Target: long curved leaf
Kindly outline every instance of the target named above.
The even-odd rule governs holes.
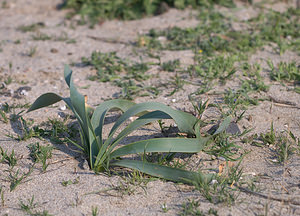
[[[172,108],[163,104],[156,102],[146,102],[144,103],[136,104],[126,111],[116,122],[111,130],[109,135],[111,140],[112,136],[121,124],[131,117],[136,115],[139,113],[144,112],[150,110],[157,110],[165,113],[171,117],[176,123],[177,124],[180,131],[192,134],[194,134],[194,126],[198,119],[194,116],[188,113],[172,109]],[[110,141],[109,138],[108,141]]]
[[[120,166],[138,170],[144,173],[161,178],[169,180],[176,182],[182,182],[190,184],[196,179],[201,179],[201,181],[205,182],[209,182],[212,180],[213,176],[212,174],[204,174],[185,170],[176,168],[169,167],[161,165],[150,163],[143,161],[129,160],[125,159],[127,160],[120,160],[112,162],[110,165]]]
[[[115,100],[106,101],[97,106],[92,116],[91,120],[92,124],[95,129],[95,133],[98,134],[101,129],[103,125],[102,119],[104,121],[103,116],[102,118],[103,113],[113,109],[117,109],[122,111],[124,112],[126,111],[136,103],[127,100],[121,99],[117,99]]]
[[[154,112],[150,112],[143,115],[137,119],[135,120],[127,126],[126,127],[126,128],[121,131],[115,139],[114,141],[114,145],[120,141],[123,138],[135,130],[144,125],[151,123],[151,122],[163,119],[171,119],[171,117],[167,114],[163,112],[159,111],[152,111]]]
[[[144,153],[149,152],[173,152],[192,153],[196,153],[202,150],[208,140],[208,138],[201,138],[203,139],[195,138],[153,138],[155,139],[151,139],[139,141],[123,146],[117,149],[110,154],[111,159],[122,156],[132,154]]]

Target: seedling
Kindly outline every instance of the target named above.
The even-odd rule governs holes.
[[[40,137],[39,131],[35,130],[34,128],[30,128],[29,124],[30,125],[34,123],[32,122],[34,121],[30,122],[27,121],[21,116],[20,115],[22,111],[21,112],[17,114],[12,117],[11,120],[14,121],[20,120],[19,122],[20,126],[19,124],[22,133],[20,136],[19,133],[16,137],[12,135],[7,135],[7,136],[19,141],[24,140],[22,141],[27,140],[33,137]]]
[[[300,81],[300,69],[296,64],[296,62],[287,63],[285,62],[280,62],[277,66],[277,68],[276,68],[271,60],[267,61],[267,62],[271,70],[271,75],[270,73],[271,79],[278,81],[290,81],[295,82],[295,84],[299,83]]]
[[[161,206],[163,213],[167,213],[170,209],[168,208],[166,203],[163,203]]]
[[[33,160],[35,162],[41,162],[42,164],[42,168],[44,172],[45,172],[49,164],[47,164],[47,159],[51,158],[52,157],[52,153],[53,147],[48,145],[46,146],[39,146],[41,145],[37,142],[38,143],[28,145],[27,147],[29,148],[30,152],[30,156]]]
[[[268,144],[269,146],[274,148],[274,155],[276,159],[271,161],[278,163],[284,163],[287,161],[291,154],[297,151],[297,147],[294,146],[299,146],[299,143],[297,139],[291,132],[287,132],[278,134],[275,131],[273,125],[273,121],[271,125],[270,131],[265,134],[260,134],[260,138],[263,142],[264,144]],[[288,139],[291,138],[292,140]]]
[[[32,57],[36,54],[37,50],[37,47],[31,47],[27,53],[27,56]]]
[[[184,216],[196,215],[203,216],[206,215],[200,210],[198,208],[200,205],[199,201],[195,201],[193,198],[192,200],[183,204],[182,205],[182,213],[179,215]]]
[[[41,32],[38,32],[34,35],[32,35],[32,39],[35,40],[40,41],[38,40],[44,41],[53,39],[52,38],[52,37],[46,34]]]
[[[74,184],[78,184],[79,182],[79,178],[75,178],[77,179],[71,180],[63,181],[61,184],[66,187],[66,186]]]
[[[237,189],[233,186],[238,184],[242,175],[242,169],[239,168],[241,161],[241,159],[238,164],[234,167],[230,167],[227,162],[227,169],[226,167],[227,172],[223,172],[218,175],[215,176],[215,180],[213,180],[210,184],[197,180],[197,177],[193,182],[193,183],[196,189],[209,201],[216,204],[218,203],[225,202],[229,205],[231,205],[238,196],[238,194],[236,194]]]
[[[162,69],[162,70],[170,72],[173,72],[180,67],[180,63],[179,59],[175,59],[177,60],[173,60],[166,62],[164,62],[161,67]]]
[[[98,207],[92,207],[92,216],[98,216]]]
[[[30,25],[23,25],[17,28],[17,30],[24,32],[32,32],[44,27],[45,27],[45,24],[41,22],[37,22],[39,23],[35,23]]]
[[[12,169],[17,163],[17,159],[15,155],[14,151],[13,149],[10,155],[8,155],[6,150],[4,153],[4,151],[0,146],[1,154],[1,158],[0,162],[6,162]]]
[[[32,196],[32,198],[27,200],[27,204],[21,200],[20,201],[20,206],[21,210],[25,212],[27,214],[31,216],[51,216],[51,214],[49,214],[47,210],[45,210],[42,212],[34,211],[34,209],[39,205],[36,203],[34,203],[34,196]]]
[[[20,170],[19,168],[16,172],[11,169],[7,170],[5,170],[9,173],[8,180],[10,183],[10,191],[12,191],[20,184],[30,175],[33,170],[33,167],[31,167],[28,171],[28,172],[20,174]]]
[[[85,97],[78,92],[72,81],[72,72],[67,65],[65,68],[65,80],[70,89],[70,98],[65,98],[53,93],[47,93],[39,97],[32,105],[28,112],[51,105],[59,101],[63,100],[74,113],[80,126],[81,144],[73,143],[87,155],[88,161],[91,168],[97,172],[108,170],[113,166],[120,166],[135,169],[144,173],[154,176],[174,181],[186,182],[195,176],[208,182],[211,176],[161,165],[144,161],[125,159],[121,157],[130,154],[137,154],[155,152],[163,152],[167,153],[178,152],[192,153],[201,151],[208,141],[210,137],[201,137],[200,130],[197,118],[190,114],[181,111],[175,110],[165,105],[154,102],[149,102],[138,104],[129,101],[118,99],[104,102],[94,109],[87,104]],[[189,134],[194,134],[194,138],[159,138],[139,141],[124,145],[116,149],[116,147],[122,139],[136,129],[153,121],[161,120],[159,119],[173,119],[181,132]],[[105,117],[108,111],[114,108],[121,109],[124,113],[115,123],[105,140],[102,134]],[[120,126],[132,116],[137,116],[139,117],[128,125],[117,135],[116,132]],[[155,110],[150,112],[147,110]]]

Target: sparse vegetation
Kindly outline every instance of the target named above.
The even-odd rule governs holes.
[[[138,198],[137,204],[142,208],[146,206],[154,214],[201,215],[235,214],[237,207],[240,212],[261,215],[297,214],[300,203],[297,197],[297,161],[300,155],[299,120],[299,103],[296,93],[300,93],[300,34],[300,4],[296,9],[293,1],[276,2],[262,1],[258,2],[222,0],[120,0],[116,1],[94,0],[67,0],[57,7],[69,8],[69,20],[49,16],[57,12],[52,3],[41,3],[42,7],[30,12],[38,22],[27,25],[12,24],[13,28],[4,22],[5,33],[0,42],[0,52],[3,61],[0,70],[0,131],[3,135],[0,141],[0,183],[1,210],[4,214],[49,215],[42,205],[61,208],[60,201],[67,214],[77,212],[92,215],[101,215],[108,212],[101,207],[107,196],[113,196],[107,210]],[[69,98],[52,93],[43,94],[31,105],[32,97],[52,85],[54,91],[64,96],[66,92],[55,72],[61,65],[72,61],[79,73],[73,74],[69,67],[65,68],[65,79],[70,91]],[[30,3],[22,10],[17,2],[3,1],[0,11],[13,17],[15,12],[26,12],[31,7]],[[54,203],[50,193],[50,199],[44,199],[45,190],[54,186],[64,193],[56,193],[59,202]],[[37,117],[32,113],[24,115],[25,108],[30,111],[46,107]],[[91,96],[93,107],[87,104],[87,97],[79,93],[75,85],[83,93]],[[48,106],[60,101],[66,102],[67,106]],[[139,21],[120,21],[145,17],[149,18]],[[127,215],[132,213],[131,206],[125,206]],[[47,19],[40,13],[48,7]],[[85,193],[91,182],[94,191]],[[105,91],[107,86],[113,92],[95,92],[99,89]],[[148,17],[162,14],[170,9],[169,13],[153,18]],[[90,29],[79,24],[88,24],[96,30]],[[153,194],[159,194],[154,198],[160,203],[152,202]],[[12,201],[19,196],[19,206]],[[118,214],[120,210],[116,208],[111,214]],[[183,13],[170,8],[184,9]],[[89,73],[87,84],[83,79]],[[119,19],[104,23],[108,19]],[[46,65],[36,64],[38,60]],[[53,65],[58,60],[61,64]]]
[[[68,15],[71,17],[76,14],[80,14],[82,18],[81,23],[85,23],[89,20],[92,26],[101,21],[107,19],[122,19],[129,20],[141,18],[145,16],[155,15],[163,13],[167,11],[171,7],[183,9],[189,6],[196,7],[211,7],[215,4],[219,4],[224,6],[233,7],[234,5],[233,0],[209,0],[199,1],[193,0],[189,1],[183,0],[159,0],[153,1],[139,0],[135,1],[131,0],[127,1],[122,0],[120,1],[113,1],[107,2],[103,0],[97,1],[85,1],[67,0],[64,6],[67,8],[72,8],[74,11]]]

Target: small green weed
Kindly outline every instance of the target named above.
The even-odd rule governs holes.
[[[224,171],[215,176],[215,180],[213,180],[210,184],[206,182],[206,183],[201,181],[196,178],[193,182],[194,185],[197,190],[209,201],[216,204],[219,203],[225,202],[227,205],[231,205],[237,198],[239,194],[238,194],[237,190],[234,186],[235,184],[239,185],[238,184],[243,173],[241,168],[239,168],[241,161],[241,159],[238,164],[235,166],[230,167],[228,161],[226,164],[226,171]]]
[[[269,13],[262,13],[257,17],[249,21],[253,26],[259,33],[259,37],[264,41],[269,43],[270,42],[276,43],[278,46],[278,50],[281,55],[286,49],[292,47],[296,41],[300,36],[300,29],[299,20],[300,22],[299,10],[293,8],[289,8],[288,10],[282,13],[277,12],[270,10]]]
[[[41,32],[38,32],[34,35],[32,35],[32,39],[34,40],[41,41],[51,40],[52,38],[52,37],[46,34]]]
[[[61,184],[66,187],[66,186],[74,184],[78,184],[79,182],[79,177],[73,180],[67,180],[62,182]]]
[[[18,114],[14,117],[14,118],[10,118],[13,120],[15,117],[15,120],[14,121],[18,121],[20,129],[22,134],[20,136],[19,133],[16,137],[11,135],[7,135],[7,136],[19,141],[22,141],[27,140],[33,137],[40,137],[40,135],[37,131],[30,127],[34,122],[32,121],[28,121],[23,118],[23,117]]]
[[[28,51],[26,55],[30,57],[34,57],[36,55],[37,51],[37,47],[31,47]]]
[[[298,151],[299,151],[299,140],[294,136],[292,132],[283,132],[279,134],[276,133],[273,126],[273,121],[270,128],[270,132],[260,134],[260,139],[262,140],[263,144],[268,145],[274,149],[274,155],[276,159],[272,160],[273,162],[282,164],[283,163],[287,162],[287,161],[291,155],[292,154]]]
[[[30,151],[30,156],[34,162],[41,162],[42,164],[42,170],[45,172],[49,164],[47,164],[47,159],[51,158],[52,156],[52,154],[53,146],[48,145],[46,146],[41,146],[38,142],[34,144],[30,144],[27,146]]]
[[[49,212],[45,210],[42,212],[34,211],[34,209],[39,205],[36,203],[34,203],[34,196],[32,196],[32,198],[27,200],[27,203],[26,203],[21,200],[19,200],[20,204],[20,206],[21,210],[25,212],[27,214],[31,216],[52,216],[48,213]]]
[[[166,203],[163,203],[161,206],[161,208],[163,212],[163,213],[167,213],[170,209],[168,208]]]
[[[271,60],[267,61],[271,71],[270,75],[272,80],[279,81],[284,81],[295,82],[295,84],[299,84],[300,82],[300,67],[296,65],[296,62],[292,62],[288,63],[284,62],[280,62],[276,68]]]
[[[82,18],[80,23],[85,24],[88,20],[92,27],[101,20],[110,19],[115,19],[115,18],[128,20],[137,19],[147,16],[159,14],[167,11],[169,7],[174,7],[179,9],[183,9],[189,6],[196,7],[211,7],[215,4],[218,4],[229,7],[235,6],[232,0],[209,0],[199,1],[193,0],[189,1],[175,0],[159,0],[155,1],[137,0],[128,0],[110,1],[108,2],[104,0],[94,1],[86,1],[66,0],[64,7],[71,8],[75,11],[69,13],[69,18],[79,13]]]
[[[93,205],[92,210],[92,216],[98,216],[99,212],[98,211],[98,207],[94,207]]]
[[[243,76],[247,79],[243,79],[242,81],[241,90],[242,88],[244,92],[258,92],[262,91],[266,92],[269,88],[265,83],[262,76],[260,74],[262,69],[260,65],[259,64],[255,64],[251,65],[248,63],[244,63],[242,66],[243,72]]]
[[[236,142],[232,139],[233,135],[229,134],[225,133],[227,132],[221,132],[223,133],[219,133],[214,139],[214,143],[212,145],[208,145],[204,150],[204,152],[210,155],[213,155],[218,158],[218,157],[222,157],[226,159],[226,160],[233,161],[238,160],[242,157],[237,157],[238,151],[241,147],[234,143]]]
[[[133,78],[138,81],[145,80],[150,78],[144,74],[149,68],[147,64],[143,63],[133,63],[123,59],[117,56],[115,52],[103,53],[96,51],[92,53],[91,58],[87,58],[83,57],[82,59],[82,63],[93,66],[97,71],[97,75],[89,78],[89,79],[94,80],[98,80],[103,82],[112,81],[116,79],[120,78],[121,73],[126,73],[127,78]]]
[[[178,59],[174,60],[171,60],[167,62],[162,63],[161,67],[163,71],[173,72],[177,69],[180,68],[180,60]]]
[[[45,24],[41,22],[37,22],[39,23],[35,23],[30,25],[23,25],[18,27],[17,30],[24,32],[32,32],[40,29],[41,28],[45,27]]]
[[[228,57],[225,57],[221,55],[222,56],[216,56],[212,58],[205,58],[207,57],[202,58],[200,57],[196,59],[196,62],[187,69],[188,73],[193,77],[200,77],[205,81],[211,81],[217,79],[223,84],[225,84],[226,80],[232,77],[232,75],[236,72],[237,68],[233,64],[239,60],[237,56],[232,55]]]
[[[25,181],[26,178],[31,174],[33,170],[33,166],[29,168],[28,172],[23,173],[21,174],[19,168],[17,171],[13,171],[13,168],[5,171],[9,173],[8,177],[8,181],[10,182],[10,191],[12,191],[20,184]]]
[[[13,149],[10,155],[8,155],[6,150],[4,153],[4,150],[0,147],[1,152],[0,156],[1,156],[0,162],[3,162],[7,163],[12,169],[16,164],[17,166],[17,160],[18,160],[14,152],[14,151]]]
[[[200,203],[199,201],[195,201],[193,198],[192,200],[187,202],[183,204],[182,205],[182,209],[183,207],[181,214],[179,215],[184,216],[202,216],[206,215],[202,211],[198,209],[200,207]]]

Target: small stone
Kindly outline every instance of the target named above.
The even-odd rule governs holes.
[[[61,106],[60,109],[61,111],[65,111],[66,110],[66,106],[64,105],[65,106]]]
[[[217,184],[219,182],[215,179],[214,179],[209,183],[212,185]]]
[[[28,96],[28,92],[24,89],[22,90],[21,90],[20,94],[26,96]]]
[[[174,103],[176,102],[176,99],[174,99],[170,100]]]
[[[53,48],[49,51],[52,53],[58,53],[58,50],[54,48]]]

